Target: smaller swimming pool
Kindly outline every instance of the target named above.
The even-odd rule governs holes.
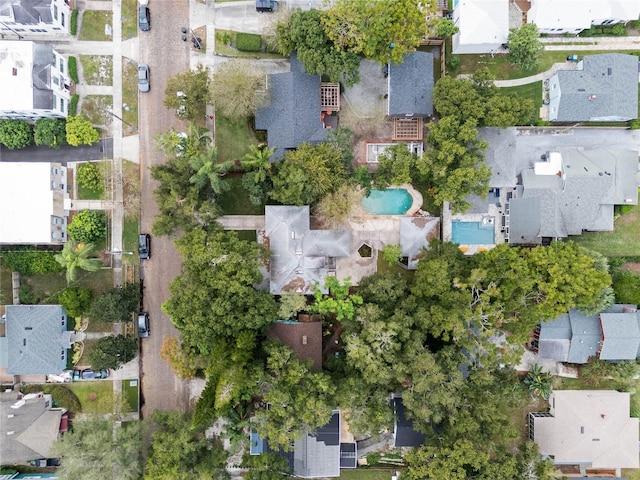
[[[471,222],[455,221],[452,222],[452,243],[463,245],[484,245],[482,244],[493,245],[495,242],[495,230],[493,224],[483,225],[479,222]]]
[[[377,190],[373,189],[368,196],[363,198],[361,203],[363,207],[369,214],[378,215],[403,215],[410,209],[413,203],[413,198],[409,192],[403,188],[397,189]]]

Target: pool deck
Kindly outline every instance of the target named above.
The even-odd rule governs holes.
[[[445,202],[443,206],[442,223],[442,240],[448,243],[452,241],[452,221],[475,222],[482,222],[483,217],[492,216],[495,220],[494,227],[495,239],[494,244],[461,244],[460,249],[467,255],[472,255],[482,251],[488,250],[493,248],[498,244],[505,243],[505,234],[501,231],[502,209],[494,204],[488,204],[488,212],[482,213],[458,214],[453,215],[449,203]]]

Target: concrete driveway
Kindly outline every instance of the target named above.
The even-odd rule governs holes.
[[[149,7],[151,11],[151,31],[139,33],[139,60],[150,66],[151,92],[139,95],[139,133],[141,188],[141,232],[150,233],[154,218],[158,211],[153,194],[157,184],[150,178],[149,166],[163,163],[165,159],[155,146],[155,135],[172,127],[184,129],[173,111],[163,107],[164,94],[168,78],[188,70],[191,42],[183,42],[180,38],[182,27],[189,27],[189,0],[173,0],[169,1],[151,1]],[[189,395],[188,382],[176,376],[165,361],[160,358],[159,353],[164,337],[178,336],[178,332],[168,318],[161,310],[161,305],[169,296],[168,285],[180,272],[181,260],[171,238],[153,236],[152,241],[152,259],[141,261],[141,273],[144,277],[143,308],[150,314],[150,338],[141,339],[141,388],[144,405],[142,411],[143,417],[148,417],[155,409],[166,410],[186,410],[189,405]]]

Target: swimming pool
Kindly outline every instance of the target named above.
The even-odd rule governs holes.
[[[495,231],[493,224],[483,225],[479,222],[471,222],[455,221],[452,222],[452,243],[464,245],[471,245],[488,244],[493,245],[495,242]]]
[[[413,197],[405,188],[397,189],[377,190],[373,189],[370,194],[362,199],[362,206],[369,214],[380,215],[402,215],[406,213],[413,204]]]

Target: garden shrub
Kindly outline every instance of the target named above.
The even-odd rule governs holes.
[[[90,243],[94,243],[101,240],[106,237],[107,232],[106,227],[106,217],[105,212],[93,210],[82,210],[74,216],[67,228],[67,232],[70,238],[79,242]]]
[[[74,413],[80,413],[82,409],[78,397],[64,385],[49,384],[45,385],[25,385],[21,387],[21,392],[26,394],[29,393],[37,393],[41,392],[52,395],[53,402],[59,407],[64,408],[68,411]]]
[[[630,122],[629,128],[632,129],[640,129],[640,119],[635,119]]]
[[[78,105],[79,99],[79,95],[77,94],[74,94],[73,96],[72,94],[69,104],[68,116],[75,116],[77,112]]]
[[[71,14],[70,25],[70,34],[74,36],[75,36],[77,32],[78,14],[78,10],[72,10]]]
[[[236,48],[241,51],[256,52],[261,51],[261,36],[257,34],[243,33],[236,33]]]
[[[8,251],[0,251],[0,256],[5,267],[10,270],[18,272],[22,275],[29,276],[36,274],[41,274],[41,275],[60,272],[64,269],[54,258],[55,252],[42,251],[29,246],[14,246]]]
[[[97,191],[101,189],[103,180],[102,177],[102,173],[99,167],[95,163],[87,162],[79,165],[76,172],[76,180],[79,186],[90,190]]]
[[[34,138],[36,145],[43,145],[58,149],[59,149],[61,145],[66,145],[66,121],[63,119],[45,119],[44,118],[36,120],[34,131]]]
[[[70,56],[68,59],[68,67],[69,75],[73,82],[77,84],[78,82],[79,84],[79,79],[77,71],[77,60],[75,56]]]
[[[8,119],[0,119],[0,143],[4,145],[7,149],[11,150],[24,148],[30,146],[33,142],[33,126],[24,120]]]
[[[87,313],[91,305],[92,293],[89,289],[81,287],[73,287],[63,290],[58,296],[58,302],[66,311],[69,316],[75,318],[81,317]]]
[[[613,272],[613,287],[615,294],[617,303],[640,305],[640,275],[625,269],[619,269]]]
[[[37,305],[41,303],[44,299],[44,293],[40,291],[35,291],[30,285],[26,284],[22,284],[20,287],[19,294],[20,303],[26,305]]]

